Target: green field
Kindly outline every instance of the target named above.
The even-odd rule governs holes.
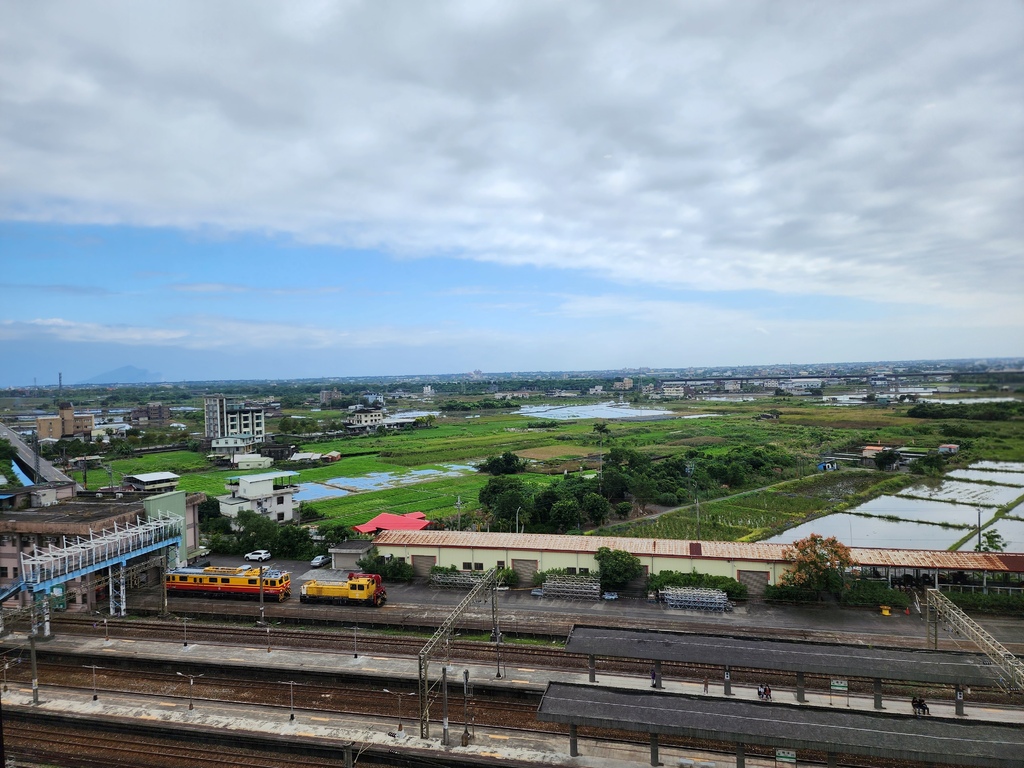
[[[790,525],[863,501],[899,479],[870,470],[846,470],[821,476],[813,471],[819,455],[870,443],[905,446],[932,452],[940,443],[955,442],[963,447],[953,466],[963,466],[978,459],[1024,461],[1024,422],[909,418],[908,405],[832,407],[804,398],[767,398],[754,402],[677,402],[664,405],[680,417],[650,422],[608,422],[609,433],[603,436],[594,431],[595,421],[545,422],[515,414],[488,412],[475,419],[457,415],[439,417],[434,428],[354,438],[302,442],[299,450],[323,453],[336,450],[344,457],[336,463],[317,466],[278,464],[274,469],[293,469],[299,473],[293,482],[322,482],[341,477],[363,477],[374,472],[401,475],[415,469],[438,469],[446,465],[471,464],[506,451],[535,451],[530,481],[538,487],[585,463],[589,471],[598,468],[598,454],[619,448],[635,451],[656,462],[698,454],[707,457],[724,456],[743,446],[773,446],[793,457],[792,465],[777,468],[769,489],[733,496],[744,487],[712,489],[701,500],[701,536],[746,541],[763,539]],[[410,485],[305,502],[306,510],[346,525],[362,523],[381,512],[421,511],[439,520],[456,514],[455,501],[461,499],[463,515],[479,511],[478,493],[489,477],[474,473],[458,477],[427,480]],[[170,471],[181,475],[180,489],[214,496],[224,494],[226,480],[240,472],[215,468],[199,453],[181,451],[110,460],[116,479],[125,474]],[[696,509],[686,507],[653,520],[641,518],[601,529],[623,535],[694,539],[696,532]],[[90,489],[108,484],[108,471],[92,467],[88,475]],[[760,420],[756,416],[774,409],[779,418]],[[341,412],[320,412],[317,418],[339,418]],[[709,418],[689,419],[682,416],[711,413]]]

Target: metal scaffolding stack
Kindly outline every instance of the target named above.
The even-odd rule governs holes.
[[[543,584],[543,594],[545,598],[576,600],[599,600],[601,596],[601,589],[599,579],[590,576],[550,575]]]
[[[715,589],[682,587],[668,587],[661,590],[662,598],[669,608],[723,612],[732,610],[732,605],[728,600],[727,595],[724,591]]]
[[[429,586],[433,588],[444,589],[471,589],[481,582],[485,575],[483,572],[464,572],[438,572],[430,574]]]

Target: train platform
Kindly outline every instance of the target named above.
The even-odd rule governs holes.
[[[215,727],[374,744],[401,744],[403,750],[411,748],[496,756],[529,764],[577,765],[598,768],[649,764],[649,749],[644,745],[612,745],[580,738],[578,757],[570,758],[566,734],[541,735],[477,725],[473,741],[463,748],[460,695],[449,701],[452,746],[441,745],[440,700],[431,705],[430,739],[420,739],[414,704],[407,709],[402,732],[395,721],[318,711],[296,711],[294,722],[289,717],[287,684],[268,684],[266,706],[196,700],[194,710],[187,710],[180,699],[119,694],[92,701],[91,694],[59,688],[59,681],[39,679],[40,708],[95,716],[176,722],[202,727]],[[380,687],[414,687],[419,668],[416,658],[377,655],[370,652],[298,650],[263,645],[239,646],[205,642],[159,641],[58,635],[36,644],[40,653],[85,655],[95,659],[130,659],[173,667],[187,676],[209,668],[272,669],[278,681],[291,679],[298,674],[349,677],[379,682]],[[588,684],[588,671],[568,672],[497,665],[451,659],[452,688],[460,689],[463,670],[468,670],[472,684],[511,690],[544,691],[549,682]],[[1024,724],[1024,709],[972,702],[968,693],[962,718],[957,718],[953,701],[928,700],[931,717]],[[872,696],[836,695],[807,690],[803,706],[876,712]],[[662,677],[663,691],[725,698],[722,680],[709,680],[706,693],[702,682]],[[650,679],[598,670],[596,685],[613,688],[649,689]],[[734,765],[732,755],[695,755],[663,746],[660,758],[665,765],[676,765],[681,758]],[[20,684],[3,695],[3,706],[33,706],[31,691]],[[885,712],[912,717],[909,700],[884,700]],[[758,701],[756,686],[733,684],[731,698]],[[28,638],[14,633],[3,639],[5,649],[27,649]],[[795,689],[774,688],[773,701],[797,704]],[[440,674],[441,661],[431,664],[431,678]],[[745,763],[761,768],[757,757],[750,755]],[[766,759],[763,766],[775,765]]]

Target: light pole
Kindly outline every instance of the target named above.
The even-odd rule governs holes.
[[[183,629],[183,647],[186,648],[188,647],[187,631],[187,622],[190,620],[186,617],[182,617]]]
[[[465,668],[463,673],[464,691],[464,731],[462,739],[462,746],[468,746],[470,735],[469,730],[468,707],[469,685],[469,670]]]
[[[92,677],[93,699],[95,702],[98,698],[97,689],[96,673],[97,669],[102,668],[95,665],[83,665],[84,668],[90,668],[92,671]]]
[[[190,711],[194,709],[193,698],[193,689],[194,679],[199,678],[205,675],[196,675],[184,674],[180,672],[176,672],[177,676],[187,677],[189,681],[189,704],[188,708]]]
[[[496,674],[495,679],[502,679],[500,650],[502,638],[500,630],[500,618],[495,617],[495,624],[494,635],[496,651]]]
[[[978,537],[977,550],[981,552],[982,546],[982,537],[981,533],[982,529],[981,522],[981,517],[982,511],[981,507],[977,507],[978,517]]]
[[[410,696],[415,694],[411,692],[407,693],[389,691],[391,690],[383,687],[382,691],[396,697],[398,700],[398,731],[403,733],[402,710],[402,698],[405,696]]]
[[[264,566],[260,565],[259,570],[259,609],[260,613],[259,622],[261,626],[265,624],[264,587]]]
[[[353,628],[353,647],[354,651],[353,654],[354,658],[358,658],[357,633],[358,625],[354,623]]]
[[[294,710],[294,689],[295,681],[278,681],[282,684],[288,684],[290,691],[290,721],[294,721],[295,717]]]

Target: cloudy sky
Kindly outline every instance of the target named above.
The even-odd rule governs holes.
[[[0,0],[0,385],[72,383],[130,364],[169,381],[485,371],[569,370],[870,360],[1018,356],[1024,352],[1024,5],[1019,0],[862,2],[484,2],[27,2]]]

